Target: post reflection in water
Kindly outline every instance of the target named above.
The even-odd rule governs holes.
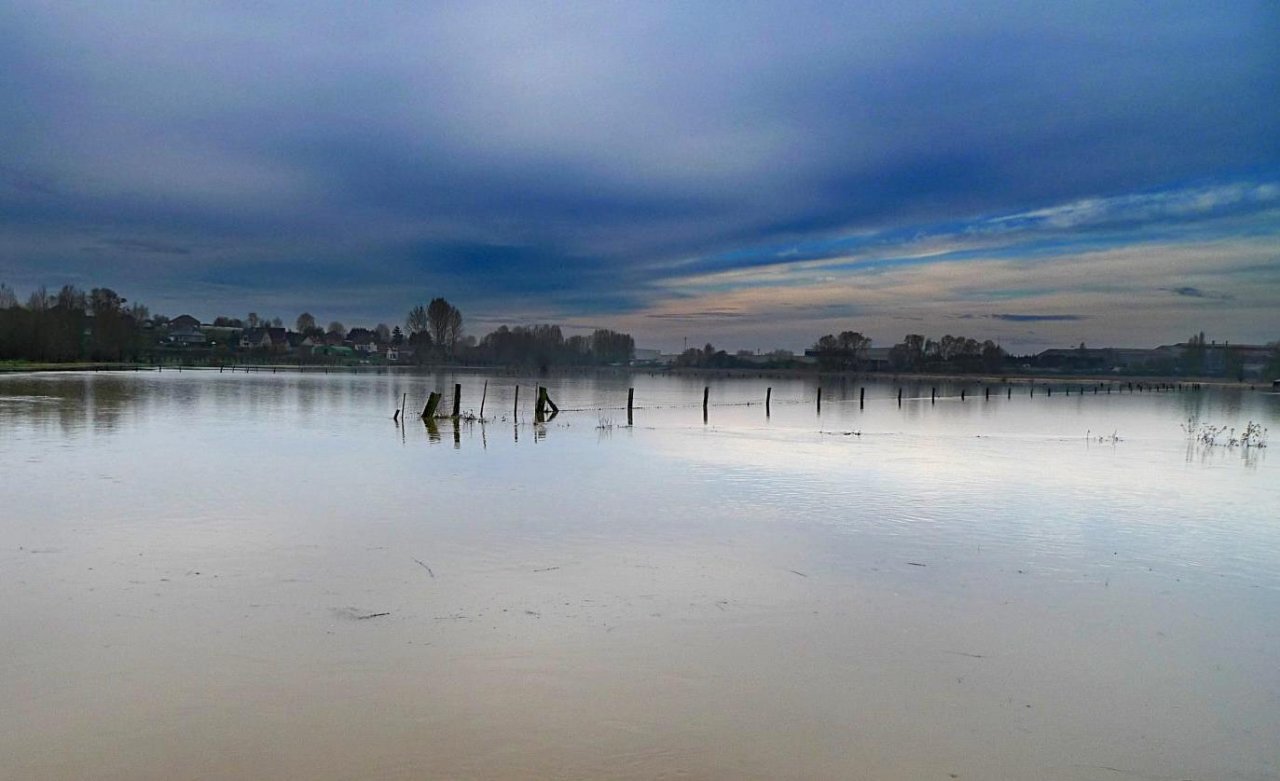
[[[0,659],[0,778],[169,778],[198,765],[204,778],[521,777],[878,778],[1093,778],[1113,771],[1158,778],[1260,778],[1274,775],[1272,738],[1280,721],[1275,664],[1280,586],[1280,469],[1265,448],[1196,441],[1184,426],[1276,427],[1280,395],[1229,390],[1093,393],[993,392],[931,379],[828,381],[819,417],[816,378],[711,379],[627,374],[529,378],[465,372],[325,374],[171,372],[0,376]],[[462,385],[459,418],[420,419],[426,397]],[[539,384],[563,410],[552,422],[532,422]],[[383,426],[404,403],[396,444]],[[618,434],[633,388],[635,418]],[[512,437],[486,437],[491,426],[510,424]],[[487,386],[488,422],[476,415]]]

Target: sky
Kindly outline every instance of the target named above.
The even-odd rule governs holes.
[[[1203,331],[1212,340],[1259,344],[1280,339],[1280,3],[1265,2],[741,2],[89,3],[0,1],[0,280],[23,296],[37,286],[109,287],[166,315],[295,317],[302,311],[348,324],[401,323],[409,307],[442,295],[461,309],[467,332],[480,336],[501,324],[561,323],[571,330],[608,327],[631,332],[640,346],[671,350],[707,342],[732,350],[802,349],[823,334],[855,329],[887,347],[909,333],[994,338],[1013,353],[1079,344],[1154,347]]]

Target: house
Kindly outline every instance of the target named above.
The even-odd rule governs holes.
[[[415,353],[415,347],[405,344],[398,345],[389,345],[386,351],[386,358],[389,363],[407,362],[412,360]]]
[[[246,329],[240,334],[239,345],[240,349],[248,350],[263,349],[269,349],[272,345],[272,339],[267,329],[259,328],[254,328],[250,329]]]
[[[183,328],[175,329],[171,328],[167,337],[167,341],[173,344],[183,346],[203,346],[206,342],[206,338],[203,332],[198,328]]]
[[[367,328],[353,328],[348,332],[345,342],[358,352],[369,355],[378,353],[378,339],[376,333]]]
[[[288,337],[288,333],[286,329],[282,327],[272,327],[265,329],[268,346],[273,352],[287,352],[290,348]]]

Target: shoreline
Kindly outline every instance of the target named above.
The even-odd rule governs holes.
[[[614,366],[554,367],[544,372],[529,368],[506,366],[435,365],[427,366],[340,366],[317,364],[237,364],[226,366],[160,366],[153,364],[93,362],[0,365],[0,375],[84,372],[120,372],[125,373],[174,371],[259,373],[265,370],[305,373],[371,373],[424,374],[461,371],[506,376],[516,376],[657,375],[733,379],[807,379],[848,381],[855,380],[878,382],[921,382],[930,381],[984,385],[1095,384],[1194,385],[1269,391],[1270,382],[1266,380],[1240,381],[1218,377],[1179,377],[1133,374],[1061,374],[1039,373],[997,375],[992,373],[967,374],[938,372],[912,373],[868,372],[825,372],[814,369],[791,368],[771,369]]]

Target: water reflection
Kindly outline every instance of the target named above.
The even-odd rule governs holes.
[[[0,378],[0,589],[0,693],[0,778],[170,778],[199,763],[205,777],[485,777],[1094,778],[1114,771],[1167,778],[1266,778],[1280,713],[1274,659],[1280,574],[1280,481],[1264,450],[1195,447],[1180,424],[1275,425],[1280,397],[1262,393],[1085,392],[967,383],[827,380],[819,414],[816,379],[772,377],[733,381],[617,375],[533,378],[466,373],[325,375],[170,373]],[[422,421],[427,393],[452,390],[462,384],[462,418]],[[542,384],[564,411],[538,424],[531,408]],[[483,395],[489,422],[470,421]],[[636,404],[623,434],[629,389]]]

